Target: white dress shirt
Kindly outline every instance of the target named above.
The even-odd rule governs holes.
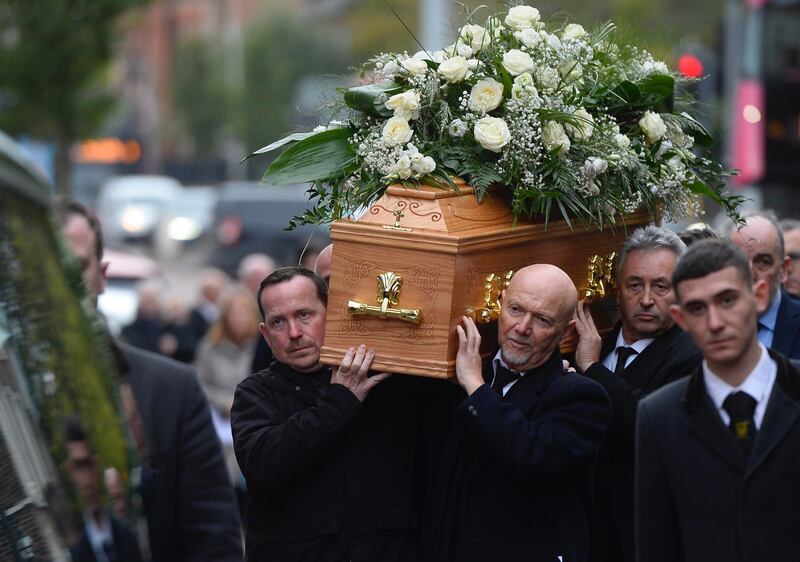
[[[113,545],[113,537],[110,518],[106,513],[102,513],[98,522],[88,513],[84,513],[84,528],[97,562],[109,562],[103,545],[107,543]]]
[[[490,386],[494,385],[494,380],[496,376],[497,366],[499,364],[505,368],[513,372],[520,374],[520,379],[513,380],[503,387],[500,394],[504,397],[513,385],[519,380],[524,377],[526,373],[517,371],[509,367],[502,359],[500,350],[499,349],[492,361],[492,374],[493,372],[492,380]]]
[[[647,338],[638,340],[631,344],[626,343],[623,336],[622,329],[620,328],[614,348],[606,357],[603,361],[603,365],[613,373],[615,371],[617,358],[618,354],[617,349],[622,346],[631,347],[638,353],[632,354],[626,359],[625,368],[626,368],[653,342],[655,338]]]
[[[756,429],[760,428],[777,374],[777,364],[769,355],[764,345],[760,343],[761,356],[755,367],[748,375],[744,382],[737,387],[733,387],[709,369],[707,362],[703,360],[702,367],[704,380],[708,394],[715,406],[722,420],[726,426],[730,424],[730,416],[722,407],[725,400],[732,392],[743,391],[756,400],[756,408],[754,414],[754,421]]]

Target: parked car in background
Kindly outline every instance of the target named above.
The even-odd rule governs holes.
[[[207,244],[213,237],[213,229],[214,213],[218,198],[218,188],[209,186],[187,186],[182,189],[179,196],[167,203],[156,231],[155,244],[156,253],[160,260],[170,260],[176,258],[183,250],[198,248]]]
[[[96,206],[98,215],[102,223],[106,242],[112,246],[127,243],[145,243],[148,247],[152,244],[155,232],[168,205],[179,197],[182,191],[181,183],[176,180],[165,176],[143,175],[129,175],[111,178],[101,186]]]
[[[305,185],[267,186],[252,182],[229,182],[221,187],[214,220],[215,244],[208,263],[235,277],[238,264],[245,255],[258,252],[268,254],[280,265],[296,265],[298,252],[307,244],[311,247],[321,248],[330,243],[329,230],[327,226],[304,225],[292,231],[284,230],[292,217],[302,215],[309,205]]]
[[[123,327],[133,321],[136,315],[138,304],[138,298],[137,285],[142,281],[161,278],[161,273],[158,264],[153,260],[145,256],[117,249],[106,248],[104,252],[104,261],[108,262],[106,290],[98,296],[98,309],[103,315],[112,334],[118,335]]]

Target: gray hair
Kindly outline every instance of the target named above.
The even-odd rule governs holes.
[[[667,229],[651,225],[636,229],[625,243],[621,251],[617,264],[616,274],[618,283],[621,282],[621,274],[625,261],[630,253],[637,250],[644,251],[667,250],[673,252],[678,258],[685,252],[686,246],[682,240],[673,232]]]
[[[781,231],[784,233],[795,230],[800,230],[800,220],[789,218],[778,221],[778,225]]]

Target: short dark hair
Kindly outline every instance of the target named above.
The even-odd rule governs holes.
[[[681,240],[687,247],[701,240],[718,238],[718,236],[714,230],[707,226],[702,227],[688,228],[678,234],[678,235]]]
[[[752,275],[748,259],[743,251],[727,239],[708,239],[698,241],[691,245],[679,259],[673,271],[672,278],[672,285],[680,302],[679,283],[687,280],[698,279],[729,267],[734,267],[740,276],[744,280],[748,287],[752,287]]]
[[[88,441],[88,437],[78,416],[74,415],[67,415],[62,421],[63,434],[65,443]]]
[[[324,280],[317,274],[311,270],[298,266],[288,266],[276,270],[261,281],[259,288],[256,295],[259,309],[262,319],[265,320],[266,314],[262,302],[262,294],[265,288],[286,282],[298,276],[302,276],[307,278],[313,282],[316,288],[317,295],[322,304],[327,307],[328,293],[328,287]]]
[[[56,209],[62,226],[65,226],[70,217],[75,216],[83,217],[88,223],[95,236],[95,253],[98,261],[102,260],[104,250],[103,245],[103,237],[101,224],[96,214],[90,209],[84,205],[74,200],[66,199],[61,199],[56,202]]]

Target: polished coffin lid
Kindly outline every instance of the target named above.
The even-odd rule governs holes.
[[[425,186],[418,190],[393,186],[356,221],[340,220],[332,225],[333,260],[322,362],[337,365],[348,348],[363,343],[377,353],[372,369],[441,378],[453,377],[458,341],[455,328],[465,313],[489,322],[479,324],[483,335],[482,352],[489,355],[496,346],[497,300],[509,273],[532,263],[552,263],[564,269],[580,289],[586,285],[591,258],[620,250],[628,228],[648,222],[647,214],[628,216],[624,225],[602,231],[591,230],[559,220],[547,224],[520,219],[515,222],[509,202],[491,193],[478,204],[472,188],[465,186],[458,192]],[[596,305],[593,310],[600,326],[610,327],[612,320]],[[387,288],[386,302],[378,298],[379,288]],[[396,277],[400,277],[399,292],[390,291],[398,285]]]

